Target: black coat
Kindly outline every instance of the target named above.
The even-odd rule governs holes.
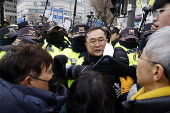
[[[170,96],[165,96],[163,97],[159,97],[147,99],[139,100],[131,100],[122,102],[123,108],[124,106],[125,113],[170,113]]]
[[[33,87],[30,87],[22,85],[13,84],[8,82],[1,78],[0,79],[0,112],[3,113],[47,113],[50,111],[55,111],[56,113],[59,112],[63,104],[65,103],[67,95],[66,90],[68,89],[63,88],[62,92],[59,93],[62,94],[58,96],[53,93],[52,92],[37,88]]]

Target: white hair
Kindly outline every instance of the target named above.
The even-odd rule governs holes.
[[[168,27],[164,27],[158,30],[150,36],[148,41],[145,47],[146,53],[148,57],[149,60],[154,61],[160,63],[163,67],[165,71],[166,76],[170,79],[170,26],[166,26]]]

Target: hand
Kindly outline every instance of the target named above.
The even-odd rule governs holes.
[[[74,79],[78,77],[79,77],[82,72],[87,71],[94,70],[92,66],[90,65],[84,65],[82,66],[78,65],[74,65],[76,66],[71,66],[68,70],[66,74],[67,77],[69,78],[73,78]]]
[[[56,55],[54,58],[54,62],[53,71],[56,75],[57,76],[63,78],[65,77],[65,70],[66,66],[65,66],[68,60],[67,56],[63,55]]]
[[[57,63],[61,65],[65,64],[69,61],[68,60],[67,56],[63,55],[56,55],[54,58],[54,64]]]
[[[122,74],[122,72],[127,71],[128,66],[122,63],[116,59],[111,57],[106,58],[108,59],[104,58],[107,60],[102,60],[94,67],[96,71],[98,71],[104,74],[109,74],[113,75],[111,74],[121,76],[123,76],[121,75],[125,76],[127,75]]]
[[[126,80],[125,77],[119,77],[121,84],[121,94],[123,94],[127,92],[129,92],[129,91],[131,87],[134,83],[134,81],[131,77],[127,76],[126,75]]]

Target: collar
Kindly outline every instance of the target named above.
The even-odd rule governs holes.
[[[170,86],[166,86],[166,87],[159,88],[148,92],[147,93],[144,87],[142,87],[135,95],[134,94],[130,100],[134,100],[135,99],[140,100],[152,98],[166,96],[170,96]]]

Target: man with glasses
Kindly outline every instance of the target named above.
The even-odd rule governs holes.
[[[156,30],[166,26],[170,26],[170,0],[155,0],[152,10],[153,10],[153,21],[156,28]]]
[[[170,48],[169,50],[170,44],[169,46],[170,40],[170,26],[168,26],[160,29],[151,35],[142,53],[140,58],[138,59],[137,74],[137,82],[143,87],[134,95],[133,95],[131,99],[122,103],[127,113],[166,113],[170,112],[170,106],[169,108],[170,100],[170,58]]]
[[[129,73],[125,73],[130,70],[128,70],[129,66],[124,64],[128,64],[129,61],[126,52],[122,49],[119,51],[115,51],[113,52],[115,53],[110,56],[105,56],[104,54],[106,46],[108,46],[107,39],[107,33],[103,28],[99,27],[93,27],[86,31],[85,36],[85,45],[87,49],[87,52],[82,53],[77,62],[76,65],[73,66],[69,68],[66,72],[66,76],[69,78],[74,78],[74,79],[78,77],[80,73],[85,72],[83,71],[93,70],[98,71],[105,75],[111,83],[113,86],[117,94],[117,102],[116,106],[117,110],[116,113],[124,113],[123,110],[121,103],[123,100],[123,98],[121,94],[120,84],[119,75],[121,73],[125,76]],[[100,65],[100,69],[98,66],[98,63],[101,61],[107,61]],[[116,56],[117,54],[117,52],[121,52],[121,54],[120,56]],[[110,58],[113,62],[110,63]],[[110,45],[112,49],[114,48]],[[124,74],[121,72],[125,72]],[[127,70],[125,70],[126,67]],[[114,66],[115,68],[112,67]]]

